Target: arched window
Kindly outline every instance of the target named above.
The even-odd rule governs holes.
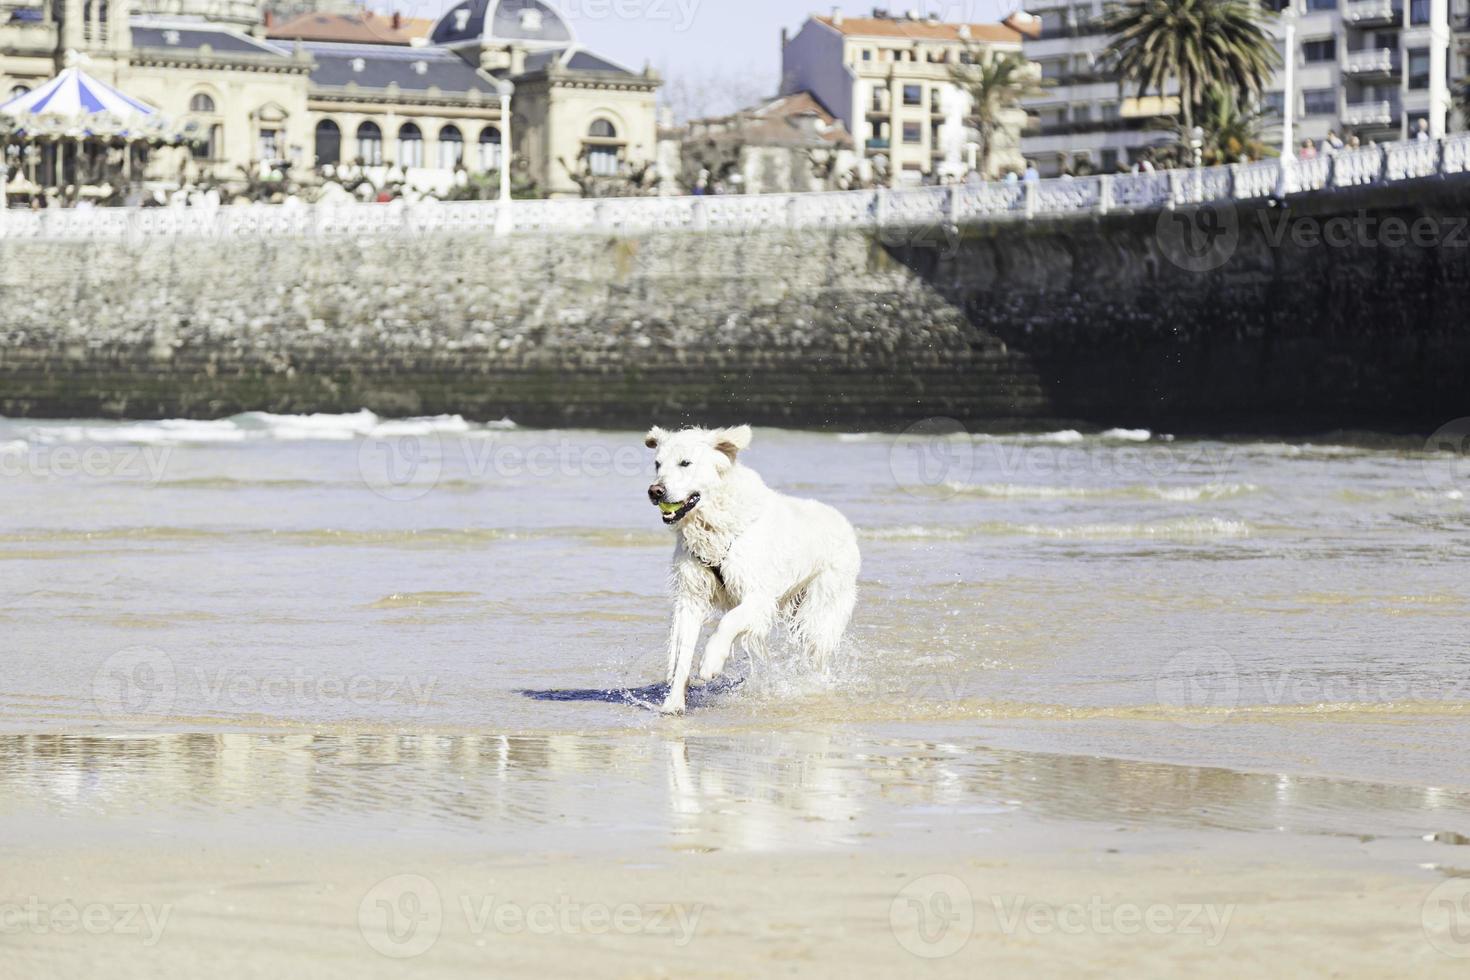
[[[594,121],[589,128],[587,141],[584,146],[590,172],[597,176],[615,176],[620,172],[622,159],[622,145],[619,141],[616,126],[609,120],[600,118]]]
[[[456,126],[446,125],[439,131],[438,142],[438,168],[445,170],[453,170],[464,160],[464,143],[462,133]]]
[[[211,96],[205,93],[197,93],[191,97],[189,104],[189,111],[194,113],[211,114],[216,111],[216,105]]]
[[[421,168],[424,164],[423,135],[418,126],[411,122],[404,123],[399,129],[397,149],[397,161],[400,166],[407,168]]]
[[[358,158],[362,165],[369,166],[377,166],[383,163],[383,143],[381,130],[376,123],[368,121],[361,123],[357,130]]]
[[[478,142],[479,157],[478,161],[480,170],[485,172],[499,171],[502,157],[502,135],[498,127],[488,126],[481,131]]]
[[[315,129],[315,154],[317,166],[336,165],[341,162],[341,130],[335,122],[328,118],[319,122]]]

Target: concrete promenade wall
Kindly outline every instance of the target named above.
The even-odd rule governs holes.
[[[456,233],[363,239],[146,239],[132,244],[0,241],[0,414],[12,416],[217,417],[247,410],[290,412],[373,410],[385,416],[460,413],[479,420],[508,416],[526,424],[616,426],[703,419],[811,426],[894,428],[933,415],[993,429],[1070,424],[1139,425],[1179,431],[1378,428],[1428,431],[1470,409],[1470,240],[1453,223],[1470,212],[1470,181],[1437,179],[1295,199],[1282,243],[1271,241],[1281,210],[1232,209],[1234,228],[1198,266],[1230,252],[1227,260],[1201,272],[1179,267],[1179,245],[1152,214],[1096,216],[945,231],[719,232],[632,236],[514,236]],[[1360,213],[1366,218],[1433,219],[1438,237],[1430,244],[1303,244],[1295,226]]]

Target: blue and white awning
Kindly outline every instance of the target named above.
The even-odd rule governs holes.
[[[0,113],[24,122],[28,117],[54,116],[82,120],[87,117],[102,114],[122,119],[157,115],[157,110],[99,81],[78,68],[70,67],[40,87],[15,97],[0,105]]]

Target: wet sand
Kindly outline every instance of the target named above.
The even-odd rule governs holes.
[[[602,692],[651,684],[662,674],[669,541],[646,503],[646,455],[636,433],[532,432],[443,420],[247,417],[208,423],[0,423],[6,498],[0,537],[0,977],[579,976],[1463,976],[1470,963],[1470,698],[1464,654],[1470,526],[1463,460],[1409,446],[1176,441],[1146,432],[940,439],[915,445],[876,436],[759,431],[750,461],[780,488],[834,502],[854,519],[865,555],[861,605],[837,670],[820,677],[793,659],[734,667],[737,683],[672,720]],[[412,440],[416,471],[400,475],[400,438]]]
[[[9,934],[0,941],[7,976],[146,978],[165,976],[297,977],[481,977],[1034,976],[1043,963],[1046,975],[1463,977],[1466,962],[1444,955],[1426,940],[1422,909],[1434,881],[1427,875],[1391,875],[1315,865],[1301,855],[1270,858],[1183,846],[1167,853],[1123,854],[1058,840],[1049,854],[1004,858],[937,853],[824,856],[650,853],[603,859],[328,846],[231,849],[138,842],[120,849],[71,846],[57,854],[5,847],[8,893],[89,907],[148,902],[165,925],[156,944],[142,915],[138,933]]]

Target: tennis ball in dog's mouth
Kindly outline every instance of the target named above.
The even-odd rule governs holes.
[[[683,506],[682,502],[677,503],[663,502],[658,504],[660,511],[665,514],[669,514],[676,513]]]

